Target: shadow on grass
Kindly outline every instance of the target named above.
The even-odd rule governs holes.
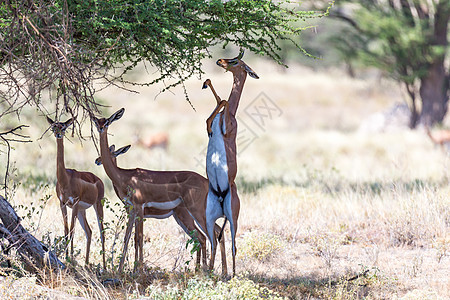
[[[341,299],[361,299],[366,297],[370,294],[372,290],[378,289],[381,283],[380,278],[377,274],[377,270],[373,269],[366,269],[359,273],[351,275],[332,276],[322,277],[320,275],[314,276],[295,276],[287,278],[280,278],[270,277],[260,274],[252,274],[245,277],[278,293],[282,296],[291,299],[333,299],[337,297]]]
[[[56,183],[53,178],[49,178],[47,175],[43,174],[34,174],[26,173],[28,174],[20,173],[19,173],[15,179],[13,180],[17,180],[21,185],[23,189],[30,190],[37,190],[49,185],[49,184],[54,185]]]
[[[262,275],[253,274],[245,277],[278,293],[282,296],[287,297],[293,299],[305,299],[316,298],[319,296],[317,290],[321,286],[327,283],[312,276],[296,276],[288,278],[281,278],[269,277]]]
[[[384,181],[380,180],[376,181],[354,182],[345,181],[344,179],[333,176],[327,177],[321,177],[313,176],[300,180],[286,180],[280,177],[270,177],[255,181],[247,180],[242,177],[237,177],[237,185],[240,192],[245,193],[256,193],[260,190],[267,187],[276,185],[283,186],[317,189],[326,194],[336,195],[343,192],[352,192],[373,195],[379,195],[385,192],[400,191],[409,193],[422,191],[427,188],[432,190],[444,187],[448,185],[448,178],[443,178],[437,181],[425,180],[416,178],[408,181],[402,180]]]

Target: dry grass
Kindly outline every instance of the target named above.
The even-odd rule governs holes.
[[[66,166],[94,172],[105,181],[108,204],[105,217],[109,224],[107,232],[107,255],[110,260],[110,269],[103,273],[97,268],[101,261],[99,236],[93,211],[87,213],[93,232],[91,255],[92,266],[87,269],[75,264],[62,274],[44,274],[23,276],[24,272],[4,273],[0,280],[1,298],[43,297],[60,298],[70,295],[92,299],[139,298],[145,297],[160,299],[184,298],[243,297],[276,297],[271,291],[288,298],[377,299],[438,299],[450,297],[449,273],[450,247],[449,160],[446,154],[434,147],[423,133],[406,131],[364,134],[355,129],[369,115],[402,98],[391,83],[373,79],[361,80],[350,79],[337,71],[325,74],[294,67],[282,75],[273,67],[248,61],[249,65],[261,76],[260,81],[248,79],[239,111],[240,127],[254,130],[254,141],[239,153],[238,187],[242,201],[237,241],[238,251],[237,267],[239,278],[225,282],[214,276],[193,274],[192,258],[185,246],[188,239],[173,220],[149,220],[145,222],[145,270],[141,273],[116,274],[111,268],[111,258],[115,267],[123,236],[120,219],[122,209],[103,170],[92,163],[98,155],[91,141],[80,142],[75,138],[66,139]],[[215,103],[210,92],[200,90],[202,80],[191,80],[186,85],[196,112],[183,99],[181,89],[155,97],[158,91],[157,87],[142,89],[140,94],[109,90],[98,96],[112,107],[104,110],[107,116],[122,106],[126,108],[125,116],[110,127],[110,142],[119,147],[133,143],[137,133],[144,137],[160,131],[168,131],[170,140],[167,152],[160,149],[148,150],[135,145],[117,161],[123,167],[139,167],[163,170],[189,169],[204,174],[204,156],[202,152],[207,143],[205,121]],[[12,201],[24,219],[25,225],[57,250],[63,250],[59,239],[63,231],[58,202],[54,191],[56,142],[49,133],[39,140],[47,125],[45,119],[36,117],[32,110],[24,112],[23,122],[30,124],[29,133],[35,142],[16,146],[13,156],[17,170],[13,181],[19,183]],[[279,111],[260,128],[250,114],[261,91],[279,106]],[[218,72],[208,65],[208,73],[219,94],[224,98],[228,95],[232,75]],[[81,228],[77,225],[75,238],[76,262],[83,262],[85,239]],[[108,278],[119,278],[118,285],[101,284]],[[131,244],[129,262],[135,258]],[[228,230],[226,246],[230,246]]]

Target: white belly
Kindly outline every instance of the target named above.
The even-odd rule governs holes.
[[[83,209],[84,210],[85,210],[90,207],[92,206],[92,204],[81,201],[79,201],[78,204],[79,208]]]

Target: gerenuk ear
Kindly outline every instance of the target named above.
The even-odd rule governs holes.
[[[112,154],[116,157],[117,157],[117,156],[125,153],[130,149],[131,145],[126,145],[128,146],[125,146],[119,149]]]
[[[109,125],[113,122],[120,119],[123,115],[125,110],[126,109],[122,108],[116,112],[108,118],[107,123],[107,125]]]
[[[64,124],[66,128],[68,127],[74,122],[75,118],[72,117],[71,119],[67,120]]]
[[[244,66],[245,70],[250,77],[257,79],[259,79],[259,76],[248,66],[246,65]]]
[[[46,118],[49,124],[52,125],[54,124],[54,121],[50,118],[47,116]]]

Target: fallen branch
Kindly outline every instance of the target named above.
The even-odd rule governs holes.
[[[30,271],[42,270],[45,267],[49,267],[53,269],[64,269],[65,265],[61,262],[53,252],[49,251],[48,247],[43,244],[27,231],[20,223],[20,219],[8,201],[4,197],[0,195],[0,218],[3,224],[1,227],[2,236],[6,238],[10,244],[9,248],[14,247],[25,265],[26,269]]]

